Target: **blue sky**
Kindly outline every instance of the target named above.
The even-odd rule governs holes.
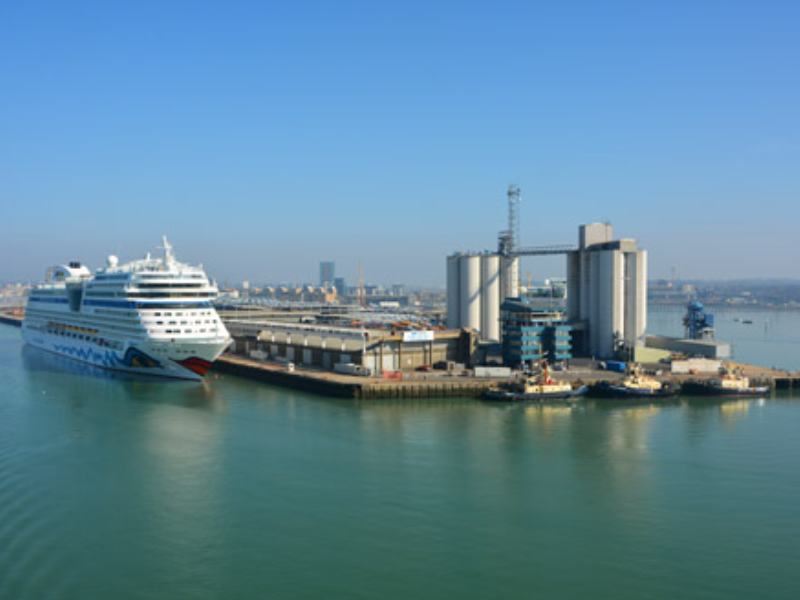
[[[37,280],[49,264],[78,259],[97,267],[111,251],[129,260],[156,248],[163,232],[170,236],[179,258],[202,264],[221,281],[315,281],[320,260],[336,260],[337,273],[354,280],[361,259],[367,281],[444,285],[445,256],[455,250],[490,250],[506,220],[505,190],[510,182],[522,187],[522,244],[574,243],[579,223],[611,220],[619,237],[635,237],[650,253],[650,276],[667,278],[673,265],[679,277],[799,277],[796,240],[800,223],[800,36],[800,1],[541,2],[172,2],[0,1],[0,201],[2,207],[0,280]],[[536,278],[563,273],[563,260],[525,261],[523,272]]]

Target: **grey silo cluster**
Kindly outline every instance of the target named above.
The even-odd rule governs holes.
[[[580,227],[579,250],[569,253],[567,264],[568,292],[568,310],[571,322],[584,322],[586,326],[585,352],[598,357],[610,358],[621,348],[631,349],[643,345],[647,321],[647,252],[638,248],[635,239],[613,240],[612,225],[605,223],[595,223]]]
[[[500,340],[500,306],[507,297],[516,297],[518,287],[518,259],[505,257],[495,253],[458,253],[447,257],[447,327],[452,328],[468,328],[478,331],[482,339],[496,341]]]

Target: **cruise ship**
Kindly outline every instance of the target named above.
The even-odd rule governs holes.
[[[48,269],[45,283],[32,290],[28,300],[22,330],[24,340],[32,346],[105,368],[134,373],[198,380],[202,378],[213,362],[231,344],[231,337],[211,303],[218,293],[216,286],[208,279],[202,268],[183,264],[176,260],[167,239],[163,237],[163,257],[150,257],[123,264],[113,255],[108,257],[107,266],[92,273],[86,266],[74,262]]]

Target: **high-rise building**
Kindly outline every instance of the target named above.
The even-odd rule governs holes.
[[[319,269],[320,267],[319,286],[333,286],[335,279],[335,262],[320,262]]]
[[[567,269],[568,290],[567,299],[570,320],[582,333],[582,353],[600,358],[627,357],[635,346],[643,346],[647,319],[647,251],[638,249],[636,239],[613,240],[611,224],[596,223],[580,227],[579,249],[568,254]]]

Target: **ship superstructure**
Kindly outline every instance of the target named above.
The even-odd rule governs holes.
[[[48,269],[45,283],[30,292],[23,325],[23,337],[30,345],[102,367],[131,372],[189,379],[201,379],[214,360],[230,345],[231,337],[211,303],[218,293],[217,287],[207,277],[202,268],[179,263],[175,258],[165,236],[163,242],[163,257],[150,257],[121,265],[115,256],[108,256],[107,266],[92,274],[87,267],[75,262]]]

